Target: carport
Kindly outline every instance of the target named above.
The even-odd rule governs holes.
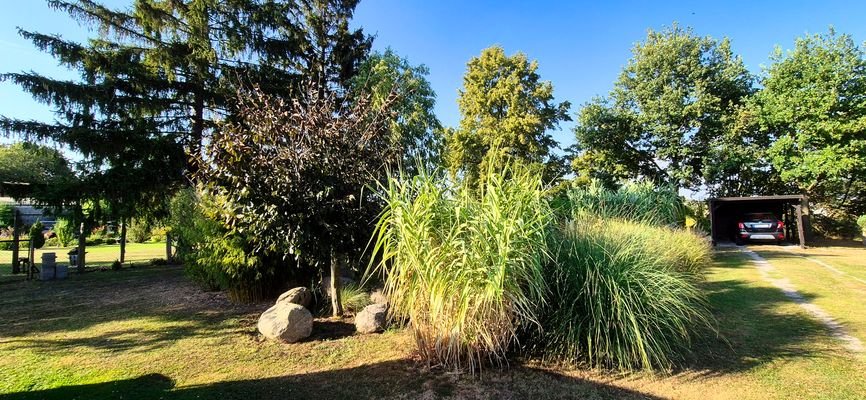
[[[767,212],[774,213],[785,225],[785,238],[790,241],[796,236],[799,245],[804,248],[810,235],[808,196],[801,195],[776,195],[774,196],[732,197],[713,198],[709,200],[709,213],[712,239],[713,245],[723,242],[729,242],[733,241],[737,231],[737,223],[745,214],[752,213]]]

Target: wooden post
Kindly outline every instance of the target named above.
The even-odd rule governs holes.
[[[33,274],[35,258],[34,255],[35,251],[34,242],[33,236],[29,236],[29,243],[28,262],[27,279],[30,280],[35,279]]]
[[[86,243],[85,224],[83,221],[80,226],[78,241],[77,267],[78,272],[83,273],[85,269],[85,253]]]
[[[19,255],[19,243],[20,237],[19,226],[21,218],[20,217],[20,211],[16,208],[14,212],[13,223],[13,231],[12,254],[12,270],[13,274],[17,274],[21,272],[20,270]]]
[[[797,220],[799,243],[801,248],[805,249],[806,245],[805,246],[804,222],[802,210],[802,205],[796,205],[795,208],[797,216]]]
[[[165,249],[166,253],[166,260],[168,263],[172,263],[172,246],[171,241],[172,243],[170,232],[166,232],[166,245]]]
[[[119,260],[121,264],[125,262],[126,243],[127,239],[127,227],[124,219],[121,220],[120,245],[120,256]]]

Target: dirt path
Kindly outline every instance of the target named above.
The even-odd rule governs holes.
[[[845,348],[852,352],[859,353],[864,352],[864,344],[857,338],[848,334],[844,327],[840,324],[829,314],[821,308],[816,305],[809,302],[798,292],[793,284],[786,278],[773,278],[770,274],[778,272],[768,261],[753,251],[748,249],[740,250],[749,256],[765,281],[780,289],[787,297],[796,303],[808,313],[821,322],[829,329],[833,336],[845,343]],[[841,270],[837,272],[844,274]]]

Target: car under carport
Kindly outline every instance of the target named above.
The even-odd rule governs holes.
[[[804,195],[775,195],[773,196],[729,197],[712,198],[708,202],[712,241],[714,246],[720,243],[733,242],[737,233],[737,223],[746,214],[763,212],[774,213],[785,225],[785,236],[790,241],[795,239],[801,247],[805,247],[811,236],[811,229],[809,221],[809,212],[808,197]]]

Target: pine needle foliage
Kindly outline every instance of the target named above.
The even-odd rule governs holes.
[[[519,331],[538,326],[537,312],[546,292],[544,270],[550,259],[546,245],[552,213],[544,197],[544,188],[539,174],[528,167],[513,163],[495,174],[490,168],[482,186],[476,188],[465,181],[456,184],[440,181],[434,173],[423,172],[412,178],[391,178],[380,190],[386,205],[377,226],[374,251],[382,256],[379,271],[386,275],[385,292],[389,299],[393,316],[400,320],[409,320],[421,357],[431,363],[450,368],[478,371],[486,365],[505,363],[506,352],[517,339]]]

